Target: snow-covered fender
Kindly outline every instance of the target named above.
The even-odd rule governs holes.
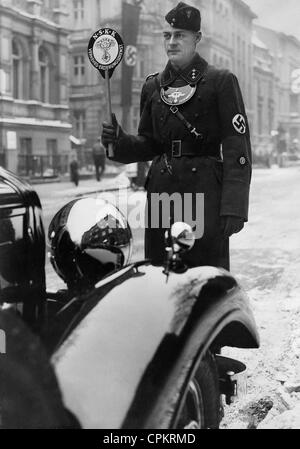
[[[186,380],[195,365],[211,345],[257,348],[260,344],[253,316],[246,296],[234,278],[226,271],[210,267],[193,268],[182,274],[171,273],[168,279],[162,272],[162,268],[149,265],[127,268],[98,285],[91,299],[87,302],[88,312],[75,327],[52,358],[66,407],[73,412],[84,428],[114,429],[119,428],[142,428],[151,422],[154,428],[157,399],[165,388],[169,387],[173,375]],[[161,428],[169,427],[168,416],[166,412],[166,421]],[[175,366],[180,357],[181,363],[180,367]],[[103,288],[107,293],[103,297]],[[154,419],[149,421],[151,413]]]
[[[22,319],[17,315],[12,306],[0,306],[0,430],[5,429],[47,429],[70,428],[78,427],[77,421],[65,410],[57,380],[47,354],[39,338],[31,332]]]

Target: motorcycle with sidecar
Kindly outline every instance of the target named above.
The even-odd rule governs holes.
[[[222,417],[222,400],[230,404],[245,388],[245,366],[240,362],[221,356],[221,347],[259,348],[259,338],[247,296],[235,278],[227,271],[213,267],[187,268],[182,261],[182,254],[193,246],[194,234],[186,223],[175,223],[166,236],[166,258],[164,266],[154,266],[149,259],[131,263],[132,233],[126,219],[116,207],[103,200],[88,198],[75,199],[62,208],[52,220],[48,233],[51,262],[57,273],[66,283],[65,289],[50,293],[46,288],[45,263],[46,244],[40,199],[30,185],[0,167],[0,337],[0,428],[169,429],[218,428]]]

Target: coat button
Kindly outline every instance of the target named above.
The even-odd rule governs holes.
[[[160,171],[162,175],[163,174],[165,173],[165,169],[161,169]]]
[[[198,118],[199,117],[199,113],[195,113],[195,118]]]
[[[192,168],[192,172],[195,173],[197,172],[197,168],[193,167],[195,168]]]
[[[239,164],[244,167],[247,163],[247,159],[244,157],[240,157],[239,160]]]

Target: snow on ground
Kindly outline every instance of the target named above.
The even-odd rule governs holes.
[[[299,201],[300,173],[299,169],[292,168],[287,170],[263,170],[254,174],[249,222],[246,231],[232,239],[232,270],[249,295],[261,337],[261,348],[257,350],[241,350],[229,348],[224,349],[224,355],[239,359],[248,366],[248,396],[230,407],[226,407],[226,415],[221,428],[273,428],[300,428],[299,416],[300,404],[300,237],[300,212]],[[266,419],[259,425],[261,419],[260,412],[264,405],[271,402],[273,406]]]
[[[254,170],[251,190],[249,220],[244,231],[231,239],[231,270],[248,294],[256,319],[261,339],[261,348],[257,350],[240,350],[226,347],[224,354],[242,361],[248,366],[248,395],[230,407],[226,407],[224,420],[221,427],[224,429],[256,427],[287,428],[300,428],[299,418],[300,398],[300,211],[299,203],[300,170],[297,166],[284,169]],[[141,257],[143,232],[139,232],[135,244],[135,258]],[[63,199],[72,193],[69,185],[61,189]],[[49,208],[53,208],[59,197],[55,192],[54,198],[48,198]],[[53,270],[52,279],[47,272],[48,280],[58,283]],[[88,187],[84,193],[88,193]]]

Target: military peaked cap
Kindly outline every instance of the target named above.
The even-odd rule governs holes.
[[[168,13],[165,17],[166,20],[172,27],[196,32],[200,31],[201,27],[201,15],[199,10],[192,6],[190,6],[182,2],[180,2],[177,6]]]

